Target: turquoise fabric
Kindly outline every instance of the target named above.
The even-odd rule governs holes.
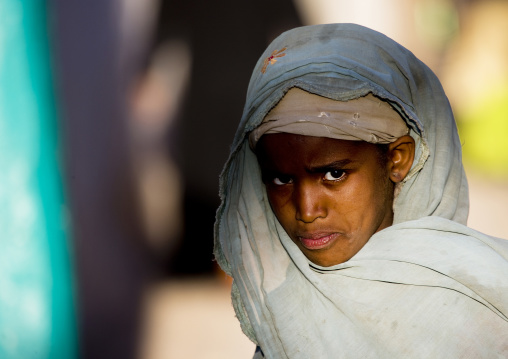
[[[0,2],[0,169],[0,227],[2,231],[0,238],[0,358],[18,359],[70,359],[77,356],[77,338],[74,308],[72,276],[68,237],[68,215],[64,201],[55,104],[50,66],[46,5],[45,1],[25,1],[8,0]]]
[[[441,85],[433,72],[406,49],[380,33],[354,24],[330,24],[298,28],[282,34],[269,46],[256,65],[249,86],[244,112],[221,178],[221,205],[218,210],[215,231],[215,255],[222,268],[233,277],[233,303],[243,330],[262,350],[267,358],[484,358],[508,356],[508,242],[473,231],[465,226],[468,212],[468,188],[461,157],[461,147],[451,109]],[[347,100],[371,93],[389,102],[404,118],[417,145],[416,156],[411,171],[399,188],[394,204],[394,225],[374,234],[367,244],[349,261],[325,269],[310,263],[282,229],[270,208],[255,155],[249,147],[247,137],[250,131],[258,126],[266,114],[292,86],[335,100]]]

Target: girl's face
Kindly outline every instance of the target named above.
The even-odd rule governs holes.
[[[393,221],[392,203],[394,186],[389,177],[388,161],[379,146],[361,141],[349,141],[282,133],[264,135],[257,145],[258,158],[271,207],[280,223],[289,236],[310,261],[321,266],[330,266],[347,261],[361,249],[373,234],[391,225]]]

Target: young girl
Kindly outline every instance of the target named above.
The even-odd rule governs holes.
[[[461,159],[461,146],[449,103],[436,76],[409,51],[380,33],[353,24],[330,24],[298,28],[284,33],[271,44],[256,65],[249,85],[244,113],[221,179],[221,205],[217,213],[215,232],[215,256],[224,270],[233,277],[233,304],[243,330],[258,346],[255,356],[271,358],[473,358],[508,357],[508,242],[487,236],[466,227],[468,211],[468,189]]]

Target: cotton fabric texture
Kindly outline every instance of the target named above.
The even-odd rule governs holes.
[[[436,76],[409,51],[380,33],[353,24],[330,24],[298,28],[285,33],[272,42],[256,65],[249,85],[245,109],[221,178],[221,205],[218,210],[215,231],[215,256],[222,268],[233,277],[233,304],[244,332],[260,346],[266,358],[508,358],[508,243],[465,227],[468,211],[468,189],[461,158],[461,147],[450,105]],[[386,101],[401,114],[416,142],[415,161],[394,202],[394,224],[372,236],[365,246],[348,262],[325,268],[310,263],[281,227],[270,208],[256,158],[248,143],[249,133],[258,127],[268,113],[293,86],[333,100],[347,101],[370,93]]]
[[[348,101],[337,101],[309,93],[294,86],[287,92],[282,99],[265,117],[261,125],[251,132],[249,136],[250,147],[254,149],[257,142],[264,134],[287,133],[344,140],[361,141],[377,144],[385,144],[393,142],[402,136],[408,134],[408,128],[399,114],[387,103],[370,94]]]

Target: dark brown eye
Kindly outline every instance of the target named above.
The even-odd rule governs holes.
[[[283,185],[292,183],[294,181],[288,176],[279,176],[273,179],[273,183],[276,185]]]
[[[345,171],[341,170],[333,170],[326,173],[325,172],[324,178],[325,180],[330,181],[335,181],[340,179],[345,175]]]

